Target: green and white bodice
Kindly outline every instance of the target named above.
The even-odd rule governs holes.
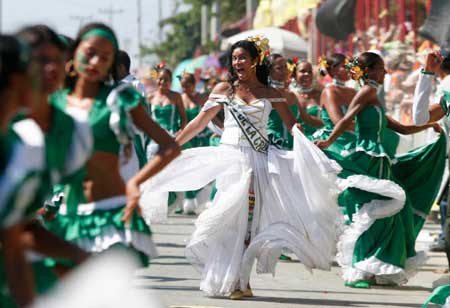
[[[67,88],[52,95],[51,102],[60,109],[75,116],[85,119],[91,128],[93,139],[93,151],[90,153],[89,158],[96,151],[119,155],[123,146],[132,145],[135,137],[135,128],[132,122],[129,112],[140,104],[144,104],[144,98],[137,91],[127,84],[122,84],[114,88],[110,86],[103,86],[95,99],[92,107],[89,112],[67,106],[67,97],[70,92]],[[75,210],[76,204],[85,202],[82,184],[84,177],[84,167],[71,182],[67,199],[68,211]]]
[[[151,105],[151,109],[152,117],[159,125],[170,133],[174,134],[180,129],[181,125],[181,119],[178,107],[174,104],[163,105]]]
[[[91,153],[93,141],[91,131],[88,125],[71,117],[60,110],[53,108],[50,130],[44,134],[34,120],[28,119],[20,120],[12,125],[10,132],[6,137],[2,137],[2,154],[5,158],[5,163],[2,167],[0,179],[0,224],[4,226],[11,225],[30,216],[44,204],[44,200],[51,194],[53,185],[68,182],[83,166]]]
[[[340,155],[341,152],[345,146],[352,143],[355,139],[355,134],[352,132],[346,131],[340,135],[331,146],[326,149],[325,152],[327,155],[332,154],[336,154]],[[334,124],[331,119],[326,109],[324,107],[321,111],[321,116],[324,126],[313,134],[312,139],[317,140],[326,140],[331,134],[334,128]],[[340,108],[343,115],[347,112],[348,107],[343,104]]]

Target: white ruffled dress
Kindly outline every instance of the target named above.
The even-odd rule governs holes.
[[[277,261],[283,251],[292,252],[307,269],[329,270],[336,251],[336,242],[343,220],[337,205],[336,197],[338,193],[336,178],[341,169],[337,163],[329,159],[295,127],[293,131],[294,139],[294,151],[283,151],[270,146],[267,155],[252,149],[227,107],[225,106],[224,132],[219,147],[200,147],[186,150],[162,171],[143,185],[144,194],[141,203],[145,217],[153,222],[167,215],[167,191],[197,190],[215,179],[218,191],[213,201],[213,205],[202,213],[196,221],[196,228],[186,249],[186,257],[201,273],[200,289],[211,295],[225,295],[237,289],[246,290],[253,264],[257,258],[257,273],[274,273]],[[260,132],[267,137],[266,128],[274,99],[260,98],[247,104],[235,97],[240,109]],[[201,111],[206,111],[229,98],[221,95],[212,95]],[[249,227],[249,188],[256,194],[253,216]],[[244,243],[247,233],[251,229],[251,239],[248,248]]]

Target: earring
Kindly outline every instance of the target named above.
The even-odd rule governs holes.
[[[67,62],[66,61],[65,68],[65,73],[70,77],[76,77],[77,75],[77,74],[74,67],[74,63],[73,59],[72,59]]]

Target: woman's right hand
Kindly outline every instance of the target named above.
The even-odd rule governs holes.
[[[331,144],[329,140],[330,139],[325,139],[327,140],[315,140],[314,143],[316,146],[322,149],[328,148]]]
[[[434,73],[436,73],[441,64],[443,60],[443,57],[439,54],[440,53],[436,51],[428,54],[426,57],[424,70],[427,72]]]

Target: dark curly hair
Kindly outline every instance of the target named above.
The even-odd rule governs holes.
[[[69,51],[71,61],[74,59],[74,54],[76,50],[82,41],[84,35],[94,29],[98,28],[106,31],[111,33],[116,38],[114,31],[108,26],[102,23],[94,22],[95,23],[90,23],[81,28],[73,44],[71,44]],[[109,71],[110,73],[110,77],[114,82],[118,82],[119,80],[117,68],[118,68],[118,54],[119,50],[117,48],[114,55],[113,62]],[[75,77],[70,78],[66,79],[66,84],[64,85],[70,89],[73,89],[77,79],[76,75]]]
[[[371,52],[365,52],[363,53],[357,57],[357,62],[360,68],[364,70],[367,69],[372,69],[381,61],[383,61],[382,56],[381,58],[378,54]]]
[[[345,63],[346,56],[342,54],[338,53],[335,53],[330,56],[326,57],[327,67],[327,71],[321,70],[319,68],[319,72],[322,76],[326,76],[326,74],[328,74],[333,77],[329,72],[329,69],[337,67],[337,66]]]
[[[267,59],[267,65],[269,72],[272,70],[275,60],[280,58],[284,58],[283,55],[282,55],[278,53],[272,53]]]
[[[234,70],[232,63],[232,55],[234,50],[238,48],[242,48],[248,52],[253,60],[259,57],[259,53],[254,43],[250,41],[246,40],[242,40],[237,42],[232,45],[229,51],[228,58],[228,64],[229,76],[228,80],[234,93],[234,84],[238,79],[237,75]],[[269,70],[266,60],[261,64],[258,62],[256,66],[256,76],[259,82],[265,85],[268,85]]]
[[[158,74],[162,72],[165,73],[167,73],[168,74],[171,81],[172,81],[173,74],[171,70],[169,68],[165,67],[161,68],[157,68],[157,70]]]
[[[28,67],[31,55],[30,54],[30,50],[26,43],[22,43],[15,37],[11,35],[6,35],[0,34],[0,91],[2,91],[9,86],[10,80],[11,75],[17,73],[21,74],[25,73]]]
[[[62,52],[66,51],[67,47],[57,33],[55,32],[49,27],[45,25],[31,25],[33,26],[28,26],[21,29],[17,34],[19,38],[24,40],[32,49],[37,48],[44,44],[48,43],[55,46]]]

